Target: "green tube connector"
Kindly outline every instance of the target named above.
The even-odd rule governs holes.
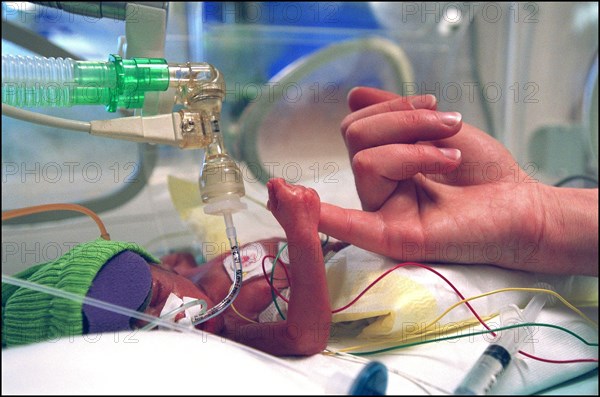
[[[96,104],[106,105],[107,112],[115,112],[117,108],[139,108],[143,107],[145,92],[164,91],[169,87],[169,70],[166,60],[158,58],[143,58],[123,59],[117,55],[111,55],[108,62],[92,62],[86,61],[76,62],[74,66],[74,76],[75,88],[73,92],[73,105]]]

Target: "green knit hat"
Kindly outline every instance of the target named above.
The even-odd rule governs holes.
[[[63,336],[80,335],[84,333],[83,303],[78,302],[23,287],[2,283],[2,347],[32,343],[55,339]],[[83,296],[87,295],[96,276],[103,266],[114,257],[124,251],[131,251],[139,255],[148,262],[159,263],[159,260],[136,244],[98,239],[75,247],[57,260],[33,266],[14,276],[35,283],[57,288]]]

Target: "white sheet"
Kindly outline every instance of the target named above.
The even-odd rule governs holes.
[[[109,333],[83,336],[2,350],[2,394],[24,394],[77,395],[81,394],[142,395],[152,395],[279,394],[319,394],[324,392],[319,385],[281,360],[209,334],[197,335],[158,330],[147,332],[131,332]]]
[[[304,358],[276,358],[209,334],[200,336],[169,331],[154,331],[146,333],[126,332],[85,336],[2,350],[2,394],[150,394],[207,394],[347,394],[353,380],[366,364],[343,358],[321,355]],[[487,345],[485,337],[475,337],[418,346],[369,357],[385,364],[389,371],[387,394],[410,395],[451,393]],[[549,364],[525,358],[519,358],[506,371],[492,390],[493,394],[532,394],[583,374],[598,366],[594,363],[580,364]],[[559,331],[540,329],[536,334],[535,354],[542,357],[560,359],[590,357],[597,358],[598,348],[585,346],[578,340]],[[538,320],[563,326],[592,341],[597,341],[597,332],[573,313],[560,307],[553,307],[543,311]],[[331,347],[342,345],[344,341],[340,341]]]

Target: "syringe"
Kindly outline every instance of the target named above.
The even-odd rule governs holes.
[[[520,347],[527,339],[532,334],[528,328],[525,332],[520,326],[502,331],[497,341],[489,345],[461,383],[455,390],[454,395],[485,395],[495,383],[499,375],[506,369],[514,355],[518,352]],[[503,321],[503,326],[513,325],[519,323],[534,322],[547,300],[547,295],[544,293],[538,293],[531,300],[521,313],[517,306],[513,306],[515,317]]]

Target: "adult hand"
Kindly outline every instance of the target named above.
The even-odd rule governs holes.
[[[493,264],[516,269],[560,273],[572,272],[597,274],[597,238],[595,244],[595,267],[589,264],[589,250],[570,258],[570,263],[558,263],[565,254],[555,255],[560,248],[552,245],[563,241],[559,235],[566,231],[561,221],[585,222],[585,230],[597,232],[597,189],[568,197],[581,210],[574,214],[564,213],[565,195],[570,188],[559,194],[556,189],[537,182],[532,168],[523,170],[504,146],[487,134],[475,127],[462,122],[461,115],[455,112],[437,112],[434,96],[403,97],[371,88],[356,88],[349,94],[348,101],[352,112],[342,122],[341,131],[349,153],[358,194],[364,211],[345,209],[322,203],[319,231],[352,244],[403,261],[415,261]],[[584,254],[586,261],[575,264]]]

